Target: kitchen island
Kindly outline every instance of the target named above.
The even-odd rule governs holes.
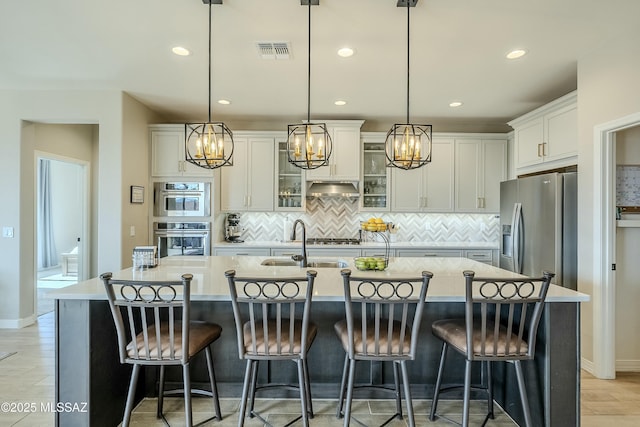
[[[122,416],[131,367],[118,363],[115,332],[102,282],[96,278],[50,293],[56,300],[56,402],[87,402],[88,413],[58,413],[56,419],[59,426],[117,425]],[[114,277],[123,279],[176,280],[184,273],[192,273],[192,318],[219,323],[223,328],[223,335],[214,345],[214,356],[219,390],[222,396],[239,396],[245,364],[239,360],[231,306],[224,271],[234,268],[240,276],[280,277],[303,276],[306,270],[296,266],[264,266],[260,263],[269,257],[238,256],[234,257],[213,256],[209,257],[172,257],[160,259],[159,267],[136,273],[130,269],[114,272]],[[536,345],[536,360],[524,364],[531,409],[535,425],[562,426],[579,424],[579,325],[580,303],[589,299],[586,295],[553,285],[549,291]],[[359,276],[392,277],[419,275],[424,269],[434,274],[429,287],[417,358],[409,366],[414,398],[431,398],[442,344],[430,334],[430,326],[433,321],[447,317],[464,317],[464,270],[472,270],[482,277],[518,277],[515,273],[465,258],[392,258],[387,270],[380,272],[357,272]],[[317,268],[318,274],[315,284],[311,319],[319,326],[319,333],[309,355],[309,363],[313,397],[337,399],[344,355],[332,325],[344,317],[343,289],[339,268]],[[523,418],[513,368],[497,365],[493,372],[496,401],[517,421]],[[379,363],[372,363],[369,368],[357,372],[358,381],[387,384],[393,382],[392,369]],[[295,370],[264,364],[259,375],[277,382],[294,380]],[[139,382],[138,398],[156,393],[156,377],[153,369],[148,369]],[[452,357],[447,367],[448,380],[462,380],[463,360]],[[206,367],[202,360],[194,360],[192,378],[193,383],[206,382]],[[352,259],[337,257],[351,269],[356,272]],[[180,380],[179,371],[167,376],[167,382]]]

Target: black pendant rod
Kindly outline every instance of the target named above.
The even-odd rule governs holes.
[[[211,32],[212,22],[212,3],[210,0],[209,5],[209,24],[208,47],[208,73],[209,81],[208,85],[209,89],[208,94],[208,122],[211,123],[211,102],[212,82],[211,84],[212,78],[211,54],[212,42]]]
[[[409,118],[410,118],[409,111],[410,83],[410,8],[410,2],[407,2],[407,7],[406,5],[407,11],[407,118],[406,123],[408,124],[410,123]]]
[[[311,62],[311,2],[309,0],[308,5],[308,69],[307,92],[307,107],[308,111],[307,118],[307,123],[310,123],[310,84]]]

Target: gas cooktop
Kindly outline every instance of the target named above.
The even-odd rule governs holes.
[[[306,241],[307,244],[326,245],[359,245],[361,240],[354,238],[307,238]]]

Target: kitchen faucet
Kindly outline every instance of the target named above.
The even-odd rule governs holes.
[[[301,219],[297,219],[293,224],[292,228],[291,239],[292,241],[296,239],[296,227],[299,223],[302,227],[302,255],[293,255],[291,258],[295,261],[300,261],[300,267],[307,268],[307,262],[306,239],[306,228],[305,224]]]

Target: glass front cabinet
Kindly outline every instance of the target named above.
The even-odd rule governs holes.
[[[361,210],[366,211],[389,211],[389,178],[386,158],[385,153],[384,136],[367,137],[363,135],[362,182]]]
[[[277,154],[277,199],[276,210],[281,211],[304,211],[305,207],[305,199],[304,195],[305,191],[303,170],[289,163],[286,149],[287,146],[286,142],[279,142]]]

